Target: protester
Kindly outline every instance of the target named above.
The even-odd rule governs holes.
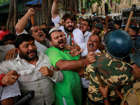
[[[40,20],[38,25],[34,24],[31,24],[40,4],[34,5],[33,8],[29,8],[23,17],[19,19],[15,27],[16,36],[14,36],[6,30],[5,26],[1,28],[0,33],[0,89],[2,89],[1,100],[2,105],[13,105],[16,103],[15,98],[22,97],[24,91],[35,91],[35,96],[30,101],[24,104],[31,105],[120,105],[121,101],[126,99],[125,95],[132,89],[131,93],[133,93],[134,84],[139,82],[140,74],[140,65],[139,61],[140,57],[140,25],[137,21],[137,15],[136,19],[132,19],[127,22],[123,15],[127,15],[127,13],[122,14],[122,20],[117,17],[103,16],[99,16],[99,14],[92,10],[93,15],[88,12],[86,8],[82,8],[78,10],[75,7],[71,9],[64,7],[66,10],[62,12],[60,9],[62,10],[60,5],[61,1],[59,0],[52,0],[52,6],[51,11],[47,12],[49,13],[51,12],[51,18],[53,25],[49,26],[46,22],[49,20]],[[125,105],[129,104],[129,103],[133,97],[128,95],[129,101],[124,101]],[[139,84],[137,89],[135,89],[137,94],[139,94]],[[66,0],[62,2],[67,5],[70,3]],[[121,30],[127,30],[127,33],[123,31]],[[132,102],[133,104],[135,100],[133,98]],[[87,6],[90,6],[90,2],[89,2]],[[39,0],[35,0],[36,2],[41,1]],[[105,8],[106,13],[108,8]],[[30,27],[26,27],[30,24]],[[48,14],[48,19],[50,18]],[[128,27],[128,29],[124,28]],[[51,64],[53,67],[52,69]]]
[[[60,29],[65,33],[67,41],[67,44],[70,45],[74,44],[74,38],[73,31],[75,27],[73,26],[75,26],[74,21],[75,21],[74,16],[73,16],[70,14],[66,14],[62,17],[63,25],[62,23],[59,27],[58,25],[59,29]],[[55,25],[56,27],[56,24],[59,24],[61,19],[59,15],[59,13],[57,9],[57,5],[58,7],[57,2],[59,1],[55,0],[53,2],[51,13],[52,13],[52,21]]]
[[[78,45],[78,47],[79,45],[82,50],[83,50],[81,55],[84,56],[88,55],[87,54],[87,42],[89,38],[90,34],[91,35],[89,23],[88,19],[82,19],[80,25],[81,26],[73,31],[74,39],[74,43]]]
[[[72,56],[70,55],[70,51],[66,50],[65,51],[66,42],[66,38],[64,32],[63,32],[58,28],[54,28],[50,30],[50,38],[49,38],[51,43],[53,47],[47,49],[46,52],[46,53],[49,57],[51,64],[55,67],[59,69],[60,69],[64,76],[64,78],[62,82],[60,83],[56,83],[55,87],[55,91],[56,99],[55,105],[80,105],[82,104],[81,87],[80,77],[77,72],[79,72],[82,68],[86,67],[86,65],[92,62],[94,62],[94,56],[91,55],[93,54],[89,54],[87,58],[83,59],[79,59],[79,56]]]
[[[12,34],[9,33],[9,34],[3,37],[2,41],[2,45],[0,45],[0,56],[1,54],[0,58],[0,62],[4,60],[5,60],[6,55],[8,51],[14,48],[15,48],[14,43],[15,45],[16,35]]]
[[[48,40],[47,41],[46,36],[42,29],[38,26],[36,25],[35,25],[31,27],[29,31],[30,31],[31,35],[34,37],[36,46],[37,46],[37,50],[41,52],[45,52],[46,49],[50,46]],[[24,30],[27,24],[28,24],[28,20],[30,20],[30,17],[35,14],[35,10],[33,8],[29,8],[31,9],[28,9],[27,13],[18,21],[15,27],[16,33],[18,35],[19,35],[23,33],[29,33],[25,30]]]
[[[2,25],[4,26],[1,26],[0,31],[0,40],[2,40],[4,36],[10,33],[9,30],[6,29],[6,26]]]
[[[18,50],[18,55],[15,59],[2,62],[0,65],[0,73],[4,73],[5,74],[2,78],[1,76],[1,84],[3,89],[1,99],[3,104],[3,102],[7,102],[7,104],[5,105],[9,105],[7,101],[8,99],[16,96],[21,95],[21,91],[26,92],[32,90],[35,92],[35,97],[32,99],[31,100],[29,104],[32,105],[44,105],[44,104],[48,105],[52,105],[55,99],[53,88],[53,82],[57,82],[63,80],[63,76],[61,72],[52,71],[51,69],[51,65],[47,56],[40,52],[37,52],[37,47],[35,46],[34,39],[31,35],[27,34],[21,34],[21,35],[17,37],[15,46]],[[16,81],[18,80],[19,84],[19,87]],[[13,86],[8,86],[11,85]]]

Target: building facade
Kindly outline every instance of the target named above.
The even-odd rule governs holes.
[[[111,12],[112,13],[121,13],[122,10],[126,8],[131,8],[133,4],[136,4],[136,6],[140,6],[140,0],[121,0],[120,3],[112,2],[112,6],[110,3],[109,5],[109,9]],[[98,12],[99,15],[105,15],[105,10],[104,3],[106,2],[102,2],[102,5],[100,6],[99,7],[96,2],[94,5],[93,3],[91,8],[92,12]]]

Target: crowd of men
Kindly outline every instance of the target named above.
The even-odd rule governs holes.
[[[66,14],[61,18],[58,11],[58,1],[54,0],[52,6],[51,15],[52,13],[52,21],[55,25],[47,32],[46,25],[42,26],[34,25],[29,28],[31,29],[25,29],[30,19],[31,22],[31,16],[35,14],[35,10],[31,7],[26,13],[17,23],[15,27],[16,34],[13,34],[6,31],[7,33],[1,36],[0,47],[0,96],[2,105],[72,105],[120,105],[126,95],[130,89],[134,88],[134,84],[139,82],[140,74],[140,66],[139,62],[140,56],[140,28],[139,24],[132,21],[128,29],[124,31],[124,27],[121,20],[108,19],[107,25],[104,18],[99,17],[95,17],[91,20],[85,18],[83,13],[77,20],[72,14]],[[130,99],[123,102],[122,105],[131,105],[128,103],[134,102],[129,95]],[[31,97],[26,97],[32,92]]]

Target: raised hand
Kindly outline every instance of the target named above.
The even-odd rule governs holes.
[[[28,9],[28,10],[26,14],[28,14],[30,16],[35,15],[35,10],[32,8]]]

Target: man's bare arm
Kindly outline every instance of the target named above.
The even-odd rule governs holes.
[[[56,67],[60,69],[61,70],[74,70],[75,71],[76,69],[77,73],[81,67],[82,68],[88,65],[89,64],[90,64],[96,61],[96,59],[94,53],[93,54],[92,52],[88,54],[86,58],[78,60],[60,60],[56,63]]]
[[[58,5],[58,0],[53,0],[52,8],[51,12],[52,18],[55,18],[59,15],[58,11],[58,7],[57,9]]]
[[[35,14],[35,10],[32,8],[30,8],[27,12],[18,22],[15,27],[16,33],[18,34],[22,33],[27,24],[29,19],[30,19],[31,15],[34,15]]]
[[[86,64],[87,66],[87,61],[85,60],[81,60],[75,61],[77,60],[73,61],[75,60],[68,61],[70,60],[60,60],[56,63],[56,67],[57,67],[61,70],[74,70],[74,71],[79,69],[80,68],[85,66]]]

